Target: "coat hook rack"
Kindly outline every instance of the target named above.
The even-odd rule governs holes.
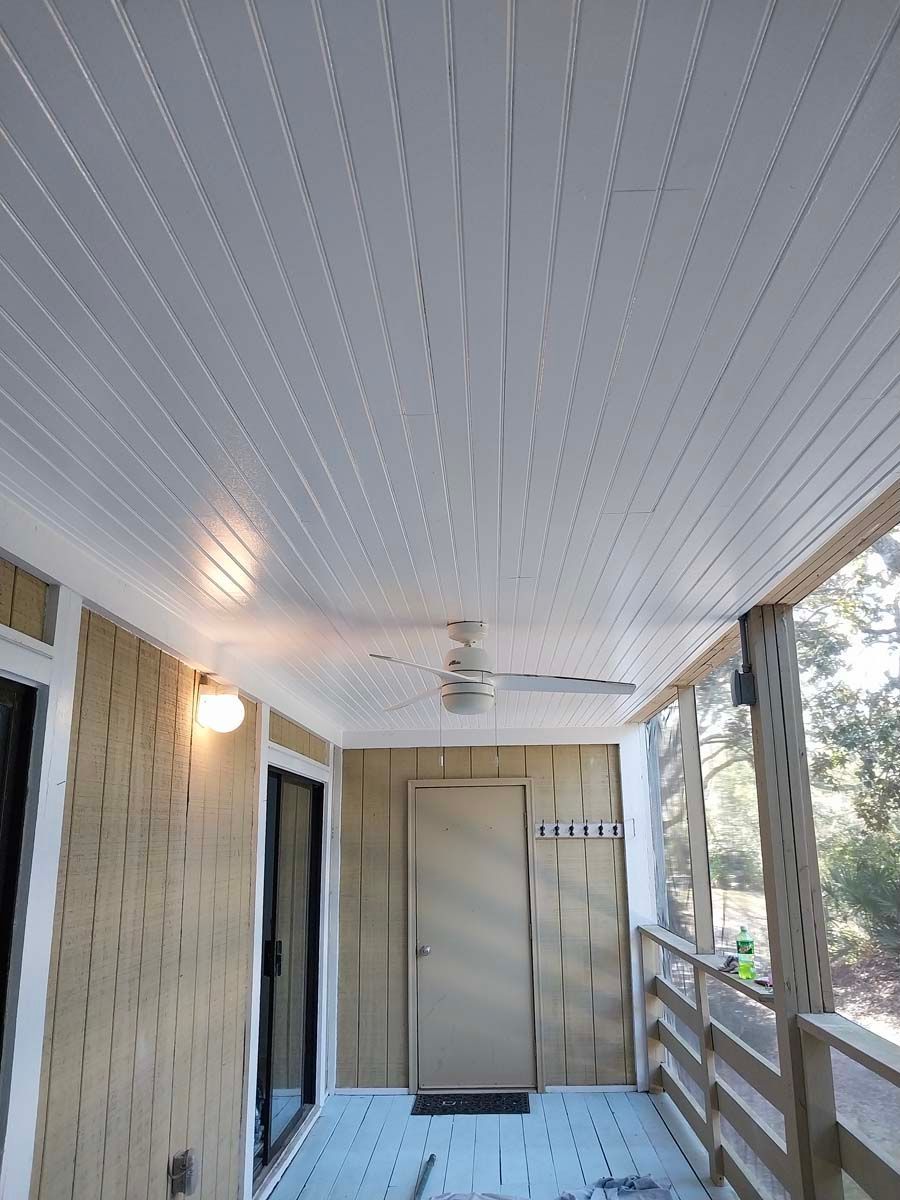
[[[595,839],[599,838],[622,839],[633,832],[633,819],[626,819],[610,821],[586,821],[582,818],[571,818],[568,822],[554,818],[543,818],[535,823],[534,836],[538,839]]]

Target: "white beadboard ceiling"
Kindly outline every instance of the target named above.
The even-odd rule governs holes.
[[[393,715],[382,708],[427,686],[419,674],[371,662],[368,649],[439,664],[447,618],[487,619],[498,670],[597,675],[636,682],[634,698],[506,694],[498,704],[500,728],[595,726],[623,721],[747,606],[897,476],[900,465],[900,145],[900,11],[893,0],[36,0],[0,2],[0,488],[180,619],[257,662],[347,731],[438,727],[436,700]],[[446,728],[494,724],[443,717]]]

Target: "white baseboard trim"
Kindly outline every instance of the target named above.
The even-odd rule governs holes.
[[[411,1094],[408,1088],[359,1088],[335,1087],[332,1094],[341,1095],[407,1095]]]
[[[629,1084],[627,1085],[547,1085],[544,1090],[549,1093],[571,1092],[580,1093],[613,1092],[637,1092],[637,1085]]]

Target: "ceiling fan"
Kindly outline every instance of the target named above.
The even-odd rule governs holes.
[[[488,631],[488,624],[480,621],[454,621],[447,624],[448,637],[459,645],[448,650],[440,669],[372,652],[371,657],[422,671],[440,677],[441,684],[395,705],[389,706],[385,711],[396,711],[440,692],[444,708],[450,713],[463,716],[475,715],[489,711],[494,706],[496,690],[629,695],[636,689],[634,684],[593,679],[546,675],[494,673],[488,653],[481,644]]]

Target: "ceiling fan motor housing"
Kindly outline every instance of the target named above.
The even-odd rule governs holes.
[[[472,673],[480,677],[483,672],[492,672],[492,666],[488,653],[482,646],[471,644],[466,644],[452,648],[444,655],[443,664],[445,670],[464,673]]]
[[[467,642],[449,650],[444,657],[443,664],[445,669],[463,675],[459,683],[445,683],[441,688],[442,703],[447,711],[456,715],[475,715],[489,711],[494,706],[495,692],[493,683],[485,680],[485,674],[490,675],[492,668],[488,654],[482,646]]]

